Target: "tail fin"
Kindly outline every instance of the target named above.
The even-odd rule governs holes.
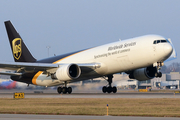
[[[15,62],[35,62],[36,60],[31,54],[26,46],[20,36],[17,32],[14,27],[10,21],[6,21],[4,22],[5,24],[6,29],[9,39],[9,40],[11,47],[12,52]]]

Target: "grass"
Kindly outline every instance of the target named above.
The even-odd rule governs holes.
[[[63,114],[72,115],[106,115],[107,111],[107,104],[109,105],[108,109],[109,113],[109,115],[118,116],[145,116],[166,117],[180,117],[180,99],[178,98],[160,98],[144,99],[140,98],[140,99],[136,98],[132,99],[133,98],[35,98],[15,99],[1,98],[0,101],[0,113],[10,113],[19,114],[17,113],[26,114],[58,114],[65,115]]]

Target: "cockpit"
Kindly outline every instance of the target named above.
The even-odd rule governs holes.
[[[154,44],[165,43],[170,43],[169,40],[165,39],[167,40],[156,40],[152,43]]]

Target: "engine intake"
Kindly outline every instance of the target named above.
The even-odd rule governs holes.
[[[63,65],[59,67],[61,68],[58,68],[56,72],[53,74],[51,74],[51,78],[54,79],[56,79],[64,81],[75,79],[76,79],[80,76],[81,72],[81,70],[79,66],[75,64],[66,64],[68,65]]]
[[[157,71],[156,67],[154,67],[150,66],[152,67],[143,68],[135,70],[129,75],[129,78],[134,79],[141,81],[147,80],[151,79],[155,77],[155,73],[157,73]]]

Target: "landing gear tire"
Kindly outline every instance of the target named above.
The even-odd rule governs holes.
[[[115,86],[112,88],[112,92],[115,93],[117,92],[117,88]]]
[[[67,92],[67,87],[63,87],[62,90],[63,94],[66,94]]]
[[[162,73],[160,71],[158,74],[158,77],[162,77]]]
[[[107,89],[107,92],[110,93],[112,92],[112,87],[109,86]]]
[[[102,89],[103,93],[106,93],[107,89],[107,87],[105,85]]]
[[[62,89],[63,88],[59,87],[58,86],[57,91],[60,95],[62,91]]]
[[[70,95],[72,91],[72,89],[73,88],[69,87],[68,86],[67,91]]]
[[[160,77],[158,78],[162,77],[162,73],[161,72],[157,72],[156,74],[155,72],[155,77]]]

